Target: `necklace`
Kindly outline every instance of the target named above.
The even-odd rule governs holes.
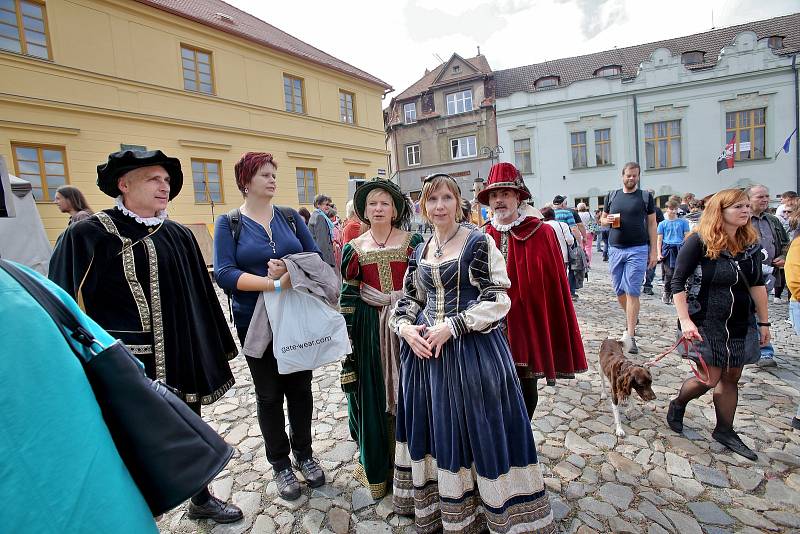
[[[441,258],[443,255],[443,249],[447,244],[451,240],[459,233],[460,227],[457,227],[455,232],[446,240],[441,245],[434,231],[434,238],[436,246],[436,249],[434,253],[434,258]]]
[[[392,226],[391,225],[389,234],[388,234],[386,239],[382,242],[380,242],[375,238],[371,228],[370,228],[369,232],[372,239],[379,248],[380,249],[386,248],[385,247],[389,240],[392,233],[394,227]]]

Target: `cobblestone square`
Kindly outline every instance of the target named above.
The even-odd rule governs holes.
[[[709,437],[715,421],[710,393],[688,405],[684,436],[673,433],[664,422],[667,406],[690,369],[677,355],[668,356],[653,369],[655,400],[645,405],[637,397],[623,413],[624,439],[615,436],[609,400],[601,400],[596,358],[601,340],[622,334],[624,318],[612,294],[606,265],[597,255],[576,307],[591,370],[574,380],[560,380],[554,388],[540,384],[540,399],[533,426],[541,465],[560,532],[623,532],[652,534],[788,532],[800,530],[800,434],[789,426],[800,399],[800,339],[786,322],[788,304],[769,304],[778,367],[767,369],[750,366],[743,372],[735,427],[747,444],[759,454],[757,463],[731,453]],[[339,386],[339,364],[329,365],[316,371],[312,388],[315,397],[314,450],[327,474],[328,484],[314,491],[304,486],[303,497],[291,503],[278,498],[255,413],[255,395],[246,363],[239,357],[231,362],[237,384],[219,401],[203,410],[206,420],[237,449],[233,459],[212,485],[213,492],[222,499],[231,499],[244,510],[245,520],[228,526],[186,519],[184,506],[165,515],[158,525],[163,533],[263,534],[274,533],[348,533],[368,534],[413,532],[412,520],[392,514],[391,495],[377,503],[352,477],[357,446],[349,437],[346,400]],[[674,308],[661,303],[659,284],[655,296],[642,298],[641,324],[638,328],[639,355],[630,357],[640,362],[664,351],[674,342],[676,327]]]

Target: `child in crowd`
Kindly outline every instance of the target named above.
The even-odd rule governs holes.
[[[664,278],[664,290],[661,300],[666,304],[672,304],[671,283],[676,260],[679,251],[690,231],[690,227],[685,218],[678,218],[679,201],[671,200],[666,203],[665,219],[658,224],[657,231],[657,245],[659,252],[659,259],[662,263]]]

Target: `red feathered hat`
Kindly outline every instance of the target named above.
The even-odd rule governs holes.
[[[479,192],[476,196],[477,200],[482,204],[489,205],[489,196],[491,192],[501,189],[511,189],[518,193],[521,201],[527,200],[531,197],[530,193],[526,187],[519,171],[512,163],[502,162],[491,167],[486,187]]]

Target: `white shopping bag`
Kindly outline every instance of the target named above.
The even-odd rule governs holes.
[[[318,298],[301,289],[287,289],[279,292],[264,293],[264,301],[273,335],[273,349],[279,373],[284,374],[314,369],[339,360],[352,351],[347,332],[344,317],[334,309]]]

